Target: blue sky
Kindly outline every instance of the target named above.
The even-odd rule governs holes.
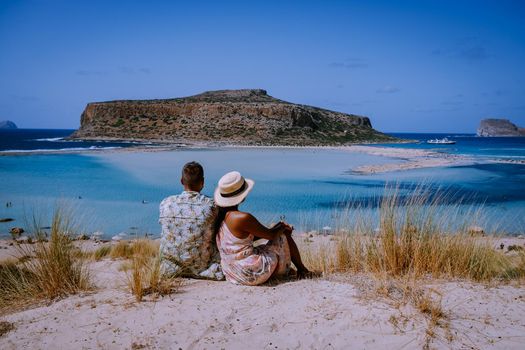
[[[388,132],[474,132],[481,118],[503,116],[525,127],[525,3],[520,1],[213,1],[20,1],[0,0],[0,120],[9,119],[26,128],[76,128],[86,103],[94,101],[180,97],[215,89],[263,88],[277,98],[370,117],[374,128]]]

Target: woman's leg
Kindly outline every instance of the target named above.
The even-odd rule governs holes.
[[[309,273],[309,270],[303,265],[299,250],[296,244],[291,235],[285,235],[285,236],[287,240],[291,258],[291,260],[297,269],[299,271],[297,271],[299,275],[303,275]]]
[[[274,277],[278,277],[287,276],[290,270],[291,260],[291,256],[289,246],[287,240],[282,233],[273,240],[268,242],[267,245],[268,249],[269,249],[275,253],[278,260],[277,265],[272,275]]]
[[[278,264],[271,277],[277,277],[286,275],[290,268],[290,261],[294,264],[297,269],[297,274],[298,278],[313,277],[315,276],[304,266],[297,246],[291,235],[281,234],[273,240],[268,242],[266,246],[269,249],[273,251],[277,254]]]

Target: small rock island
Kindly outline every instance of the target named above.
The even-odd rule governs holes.
[[[349,143],[394,141],[395,139],[373,129],[368,117],[337,112],[310,106],[291,103],[274,98],[261,89],[209,91],[189,97],[168,99],[146,100],[125,100],[89,103],[81,115],[81,127],[69,138],[91,140],[127,140],[216,145],[224,144],[237,145],[340,145]]]
[[[485,119],[481,121],[479,126],[477,130],[477,136],[486,137],[508,137],[525,136],[525,128],[518,127],[507,119],[493,119]]]
[[[14,122],[7,120],[3,121],[0,121],[0,129],[4,130],[7,129],[11,130],[16,129],[17,129],[17,125]]]

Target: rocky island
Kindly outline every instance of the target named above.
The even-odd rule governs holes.
[[[100,140],[129,140],[185,143],[251,145],[340,145],[350,143],[392,141],[396,139],[372,129],[370,120],[366,117],[337,112],[310,106],[291,103],[274,98],[261,89],[211,91],[189,97],[151,100],[124,100],[88,103],[81,116],[81,127],[69,137],[75,139]]]
[[[11,121],[7,120],[3,121],[0,121],[0,129],[17,129],[17,127],[15,123]]]
[[[507,119],[485,119],[481,121],[479,126],[477,130],[477,136],[488,137],[495,137],[502,136],[506,137],[513,136],[525,136],[525,128],[521,128],[517,126],[511,122]]]

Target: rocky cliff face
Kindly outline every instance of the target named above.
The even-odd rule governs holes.
[[[314,107],[286,102],[269,96],[265,90],[222,90],[207,92],[190,97],[158,100],[129,100],[89,103],[81,116],[81,127],[70,137],[80,139],[118,139],[151,140],[170,142],[184,142],[225,143],[251,145],[332,145],[353,142],[394,140],[392,138],[377,131],[372,128],[369,118],[336,112]]]
[[[525,128],[520,128],[506,119],[485,119],[480,122],[480,125],[477,130],[477,135],[485,137],[508,136],[525,136]]]
[[[5,121],[0,121],[0,129],[17,129],[17,127],[15,123],[11,121],[7,120]]]

